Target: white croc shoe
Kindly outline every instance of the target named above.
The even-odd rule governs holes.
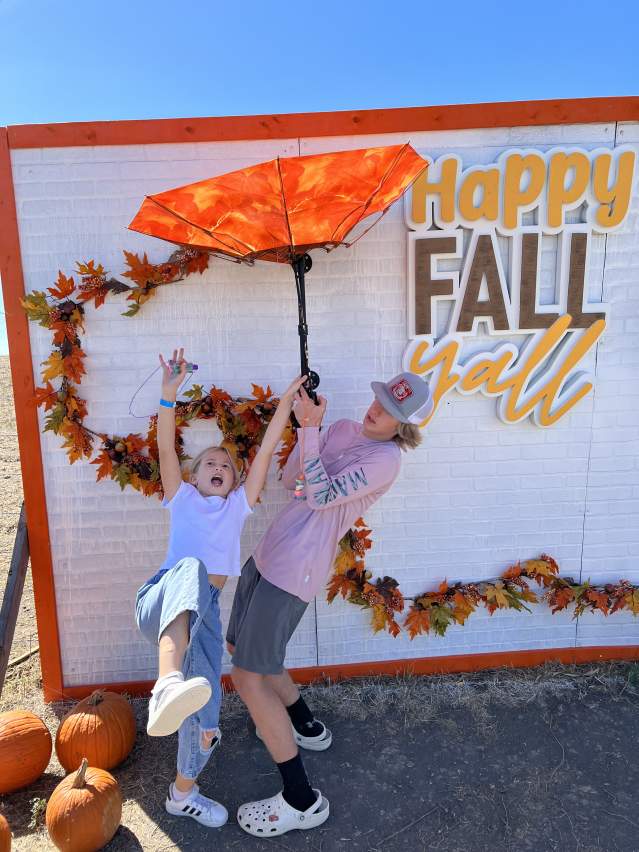
[[[237,821],[241,828],[249,834],[258,837],[275,837],[293,830],[306,830],[320,826],[328,819],[330,811],[328,800],[324,798],[319,790],[313,790],[317,795],[317,801],[306,811],[298,811],[288,804],[283,797],[282,792],[271,798],[248,803],[239,807],[237,814]]]
[[[292,726],[293,737],[298,746],[307,750],[314,751],[323,751],[329,748],[332,743],[332,733],[322,722],[316,720],[322,725],[323,729],[318,735],[310,737],[302,735]],[[256,727],[256,735],[260,740],[264,740]]]
[[[156,695],[152,695],[149,704],[149,711],[147,727],[148,736],[167,736],[176,732],[185,719],[200,709],[209,701],[212,691],[209,682],[203,677],[196,677],[183,681],[175,681],[170,683]]]
[[[219,803],[199,793],[199,788],[196,783],[188,797],[179,801],[172,798],[171,784],[165,804],[165,808],[168,813],[174,816],[189,817],[206,827],[218,828],[226,824],[228,817],[228,813],[225,807]]]

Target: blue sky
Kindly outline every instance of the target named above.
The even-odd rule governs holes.
[[[617,0],[609,5],[593,2],[467,2],[445,3],[333,0],[262,2],[248,0],[232,3],[162,0],[94,1],[0,0],[0,125],[29,123],[336,110],[533,99],[639,95],[639,63],[637,59],[639,4],[633,0]],[[0,332],[0,352],[6,352],[6,341]]]

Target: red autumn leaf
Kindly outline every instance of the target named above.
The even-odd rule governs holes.
[[[62,300],[71,295],[75,289],[75,283],[73,278],[68,278],[60,271],[59,271],[56,283],[53,287],[47,289],[50,294],[56,299]]]
[[[123,440],[125,444],[127,453],[130,454],[137,453],[147,446],[146,440],[140,434],[128,434]]]
[[[54,332],[52,341],[54,346],[60,347],[67,340],[74,345],[77,337],[77,331],[74,325],[70,322],[57,321],[51,324],[51,328]]]
[[[186,267],[187,274],[192,274],[196,272],[201,273],[207,269],[210,255],[206,252],[199,252],[198,254],[187,262]]]

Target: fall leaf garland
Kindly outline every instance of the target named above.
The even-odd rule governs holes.
[[[157,415],[150,418],[147,434],[109,435],[93,431],[83,422],[87,416],[86,401],[78,396],[78,387],[86,373],[80,333],[84,333],[85,305],[92,300],[96,309],[102,306],[109,294],[125,294],[130,305],[123,315],[132,318],[160,286],[179,282],[194,272],[203,272],[208,266],[209,255],[190,248],[175,250],[166,263],[150,264],[146,255],[141,258],[130,252],[124,252],[127,269],[122,275],[132,281],[130,285],[107,275],[102,265],[91,261],[75,265],[79,283],[60,272],[54,285],[45,292],[35,291],[21,301],[29,318],[53,333],[53,352],[43,363],[42,379],[45,386],[36,388],[34,404],[43,407],[46,413],[44,429],[62,437],[70,463],[86,457],[97,467],[96,480],[110,478],[123,488],[130,486],[146,495],[162,495],[157,444]],[[234,399],[225,391],[214,386],[206,392],[202,385],[195,385],[176,404],[176,448],[180,461],[185,461],[182,430],[194,419],[215,419],[223,435],[223,442],[233,454],[241,470],[246,473],[255,456],[278,401],[270,389],[253,385],[253,396],[248,399]],[[277,453],[281,468],[294,444],[293,428],[285,431],[283,448]],[[100,443],[94,459],[96,438]]]
[[[60,272],[54,285],[45,292],[34,291],[21,302],[30,320],[52,331],[53,352],[42,364],[43,387],[36,388],[34,402],[46,412],[44,429],[62,437],[70,463],[93,456],[96,437],[101,445],[91,464],[97,465],[96,480],[110,478],[123,488],[130,486],[147,496],[162,494],[157,443],[157,415],[151,416],[146,437],[135,433],[125,436],[98,434],[83,424],[87,414],[86,401],[78,396],[78,387],[86,373],[80,335],[84,330],[85,305],[92,300],[96,309],[103,305],[108,295],[125,293],[130,305],[122,316],[133,317],[160,286],[179,282],[193,272],[203,272],[208,266],[209,254],[189,248],[175,250],[164,264],[150,264],[147,257],[124,251],[127,270],[122,275],[134,283],[130,285],[108,276],[103,267],[92,260],[75,266],[80,284]],[[639,616],[639,587],[625,580],[599,587],[560,577],[557,563],[549,556],[512,565],[497,579],[472,583],[441,583],[437,591],[427,591],[413,598],[403,626],[411,638],[431,632],[443,637],[451,624],[462,625],[481,604],[492,614],[498,609],[530,610],[528,605],[546,601],[554,614],[574,604],[574,618],[588,610],[601,612],[606,616],[624,608]],[[185,460],[182,431],[193,419],[215,419],[227,446],[245,474],[249,470],[278,402],[270,389],[254,385],[252,398],[233,399],[227,392],[213,385],[207,392],[197,383],[176,404],[176,451],[181,462]],[[338,594],[353,604],[370,609],[373,631],[387,630],[394,638],[403,631],[396,616],[404,611],[405,600],[394,577],[373,578],[365,566],[365,553],[372,547],[371,532],[361,517],[340,541],[327,597],[330,604]],[[283,444],[277,454],[279,469],[283,467],[297,440],[290,424],[283,436]],[[546,589],[541,598],[530,586],[530,580]],[[61,380],[57,389],[51,382]]]
[[[518,563],[510,567],[497,579],[478,582],[449,584],[445,581],[434,591],[424,592],[413,598],[403,625],[412,641],[418,635],[433,633],[443,637],[451,624],[464,625],[469,616],[482,604],[491,615],[499,608],[531,611],[527,604],[547,603],[554,614],[574,604],[574,618],[587,611],[601,611],[605,616],[626,608],[635,616],[639,615],[639,587],[625,580],[599,587],[586,582],[579,584],[570,577],[559,577],[559,566],[551,556],[544,554],[540,558]],[[374,633],[385,629],[394,637],[400,634],[401,628],[396,619],[396,614],[403,612],[406,600],[399,589],[398,581],[388,576],[374,580],[365,566],[365,552],[372,547],[371,532],[360,518],[340,543],[332,577],[328,585],[328,602],[332,602],[337,595],[356,605],[372,609],[371,619]],[[530,581],[546,589],[541,596],[531,588]]]

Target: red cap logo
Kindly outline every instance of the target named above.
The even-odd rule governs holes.
[[[394,398],[400,403],[413,395],[413,392],[410,386],[406,380],[403,379],[391,386],[390,391]]]

